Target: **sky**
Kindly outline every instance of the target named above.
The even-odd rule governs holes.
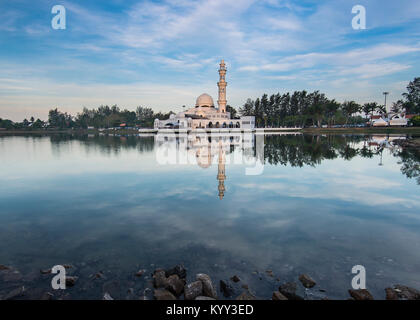
[[[120,0],[61,1],[40,0],[16,0],[0,2],[0,117],[20,121],[31,116],[47,120],[48,110],[56,107],[74,115],[85,107],[91,108],[103,105],[115,105],[132,110],[139,106],[150,107],[157,111],[182,111],[182,105],[194,106],[196,97],[205,92],[217,99],[218,64],[222,58],[227,62],[227,103],[239,109],[249,97],[254,99],[265,93],[271,94],[299,90],[318,90],[339,101],[354,100],[360,103],[375,101],[383,104],[383,92],[388,90],[390,102],[400,99],[408,83],[420,74],[420,0],[385,1],[381,0],[237,0],[233,1],[219,0],[192,1],[182,0],[148,1]],[[53,5],[63,5],[66,10],[66,29],[53,30],[51,22],[55,15],[51,12]],[[354,5],[363,5],[366,9],[366,29],[355,31],[352,27]]]

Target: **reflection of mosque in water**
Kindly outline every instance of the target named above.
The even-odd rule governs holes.
[[[233,154],[233,152],[238,151],[242,153],[241,155],[247,157],[253,157],[254,149],[255,135],[251,134],[236,133],[224,134],[191,134],[187,135],[177,134],[156,134],[155,141],[157,147],[171,148],[175,151],[178,157],[177,162],[182,164],[181,159],[187,160],[187,163],[195,163],[203,169],[207,169],[211,167],[214,162],[213,160],[217,157],[218,171],[217,175],[218,185],[218,195],[221,201],[225,194],[226,188],[225,188],[227,155]]]

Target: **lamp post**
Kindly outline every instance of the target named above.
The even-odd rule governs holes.
[[[385,113],[389,113],[387,111],[387,95],[389,95],[389,92],[383,92],[383,94],[385,97],[385,105],[384,103],[385,109]]]

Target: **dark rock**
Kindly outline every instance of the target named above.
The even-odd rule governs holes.
[[[273,300],[288,300],[288,298],[278,291],[274,291],[276,292],[273,292],[272,299]]]
[[[397,292],[392,288],[387,288],[385,289],[386,295],[386,300],[399,300],[399,297]]]
[[[78,277],[74,276],[66,276],[66,286],[71,287],[73,287],[78,279]]]
[[[349,292],[350,296],[356,300],[374,300],[373,296],[372,296],[368,290],[364,289],[360,289],[356,290],[350,289]]]
[[[4,265],[0,265],[0,271],[7,270],[11,269],[10,268]]]
[[[394,288],[395,292],[397,293],[399,298],[405,300],[420,300],[420,291],[416,290],[416,289],[401,285],[395,285]]]
[[[220,280],[220,289],[224,296],[226,297],[230,297],[234,294],[234,290],[231,285],[223,280]]]
[[[181,279],[180,279],[178,275],[172,275],[168,277],[166,281],[166,289],[170,291],[172,293],[177,297],[179,297],[182,293],[184,291],[185,281]]]
[[[297,287],[296,283],[292,282],[289,282],[284,284],[279,287],[279,292],[283,294],[285,296],[290,300],[302,300],[304,299],[300,296],[296,294]]]
[[[303,274],[299,276],[299,279],[302,284],[305,288],[311,288],[315,286],[316,284],[316,283],[310,276],[306,274]]]
[[[114,300],[110,294],[106,292],[104,295],[102,300]]]
[[[153,275],[154,281],[154,287],[157,288],[166,288],[167,284],[167,278],[165,275],[165,271],[162,269],[156,269]]]
[[[186,277],[187,271],[184,267],[183,265],[178,265],[174,267],[174,268],[166,270],[165,275],[167,277],[171,276],[172,275],[179,275],[177,276],[181,279],[185,279]]]
[[[104,277],[104,275],[102,271],[97,272],[94,276],[93,275],[94,279],[103,279]]]
[[[153,289],[147,288],[145,289],[144,290],[142,296],[140,296],[139,300],[153,300],[154,298],[154,294],[152,290]]]
[[[246,284],[242,284],[244,285],[240,286],[244,289],[248,290],[249,288],[250,287]]]
[[[274,277],[273,271],[271,270],[266,270],[267,275],[271,277]]]
[[[156,289],[154,292],[154,296],[156,300],[176,300],[176,298],[172,293],[167,290],[163,289]]]
[[[203,292],[204,296],[210,297],[216,299],[218,298],[216,289],[215,288],[212,282],[210,277],[206,274],[198,274],[197,273],[196,278],[197,281],[201,281],[203,286]]]
[[[196,297],[204,295],[203,294],[203,285],[201,281],[196,281],[186,285],[184,288],[184,294],[185,300],[194,300]]]
[[[196,300],[217,300],[215,299],[210,297],[204,296],[199,296],[194,299]]]
[[[236,283],[240,281],[240,278],[236,275],[235,275],[229,279],[233,280],[232,281]]]
[[[248,291],[246,292],[244,292],[239,295],[236,299],[237,300],[257,300],[255,296],[253,295]]]
[[[19,287],[6,294],[3,298],[3,300],[12,300],[19,297],[23,296],[25,292],[25,288],[23,287]]]
[[[42,274],[51,274],[52,270],[50,269],[41,269],[40,272]]]

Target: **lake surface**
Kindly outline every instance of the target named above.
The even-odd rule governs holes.
[[[56,295],[66,298],[101,299],[104,291],[111,291],[115,298],[138,298],[150,284],[150,274],[158,267],[169,268],[182,263],[188,269],[188,279],[193,281],[196,273],[208,273],[217,285],[219,281],[237,274],[259,298],[269,299],[281,282],[297,281],[300,274],[307,273],[317,281],[317,286],[306,292],[308,298],[347,299],[351,284],[353,265],[364,265],[367,273],[367,287],[377,299],[385,298],[384,289],[395,284],[401,284],[420,289],[420,159],[418,151],[400,149],[393,141],[406,137],[323,135],[262,135],[207,137],[198,135],[189,137],[161,136],[140,137],[51,135],[47,136],[0,136],[0,264],[14,267],[23,278],[0,282],[0,295],[21,282],[28,288],[28,299],[50,289],[50,276],[42,276],[39,271],[61,263],[74,265],[69,272],[80,277],[76,286]],[[145,277],[137,278],[133,275],[140,269],[146,269]],[[92,280],[92,274],[103,271],[104,278]],[[134,288],[134,293],[127,293],[128,288]]]

